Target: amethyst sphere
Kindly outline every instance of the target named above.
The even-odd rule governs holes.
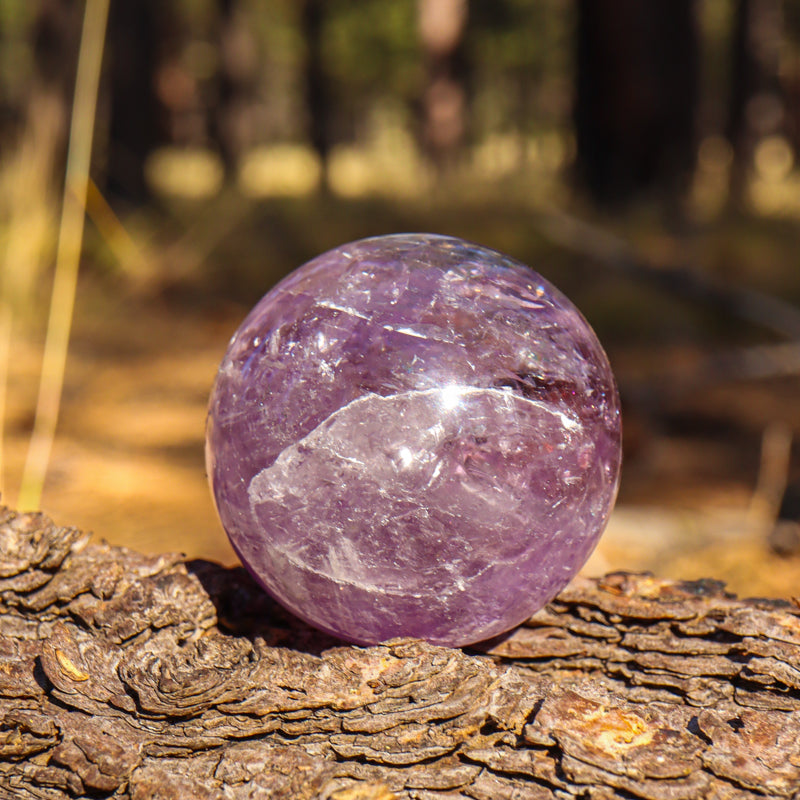
[[[284,279],[257,304],[231,340],[211,395],[205,454],[213,495],[223,524],[240,559],[269,593],[303,620],[344,639],[366,645],[399,636],[413,636],[458,647],[495,636],[519,624],[555,596],[585,562],[602,533],[615,498],[620,464],[619,398],[608,360],[590,326],[567,298],[535,272],[497,252],[452,237],[416,234],[377,237],[344,245],[315,258]]]

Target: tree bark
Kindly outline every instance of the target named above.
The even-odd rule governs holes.
[[[771,600],[737,600],[715,581],[675,582],[617,572],[600,580],[578,579],[540,613],[505,637],[465,652],[406,639],[366,648],[344,645],[306,627],[267,598],[242,571],[171,555],[149,556],[91,541],[77,529],[58,527],[41,515],[22,515],[0,512],[0,797],[24,798],[110,797],[140,799],[269,797],[386,800],[390,798],[643,798],[647,799],[797,797],[800,773],[800,612],[796,604]]]

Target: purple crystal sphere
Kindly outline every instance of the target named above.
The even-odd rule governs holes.
[[[243,563],[269,593],[304,621],[344,639],[366,645],[399,636],[416,636],[438,644],[461,646],[495,636],[522,622],[556,595],[584,563],[600,537],[616,495],[620,462],[619,398],[608,360],[590,326],[567,298],[534,271],[497,252],[452,237],[416,234],[377,237],[344,245],[315,258],[284,279],[257,304],[231,340],[211,395],[205,455],[219,517]]]

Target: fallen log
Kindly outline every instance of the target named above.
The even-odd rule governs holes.
[[[167,800],[179,798],[325,798],[329,800],[609,798],[800,798],[800,608],[778,600],[738,600],[716,581],[676,582],[618,572],[599,580],[577,579],[543,611],[507,636],[469,650],[440,648],[415,640],[396,640],[370,649],[344,645],[296,621],[260,591],[243,570],[171,555],[149,556],[94,541],[75,528],[60,527],[44,516],[0,512],[0,796],[12,798],[104,797]]]

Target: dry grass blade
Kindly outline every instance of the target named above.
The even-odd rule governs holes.
[[[18,504],[24,508],[38,508],[40,502],[58,418],[75,297],[84,226],[84,211],[86,204],[98,89],[109,4],[109,0],[87,0],[84,17],[70,131],[65,184],[54,280],[34,427],[24,471]]]
[[[5,462],[3,445],[4,441],[8,376],[8,369],[10,350],[12,327],[11,309],[4,298],[0,302],[0,497],[4,491]]]

